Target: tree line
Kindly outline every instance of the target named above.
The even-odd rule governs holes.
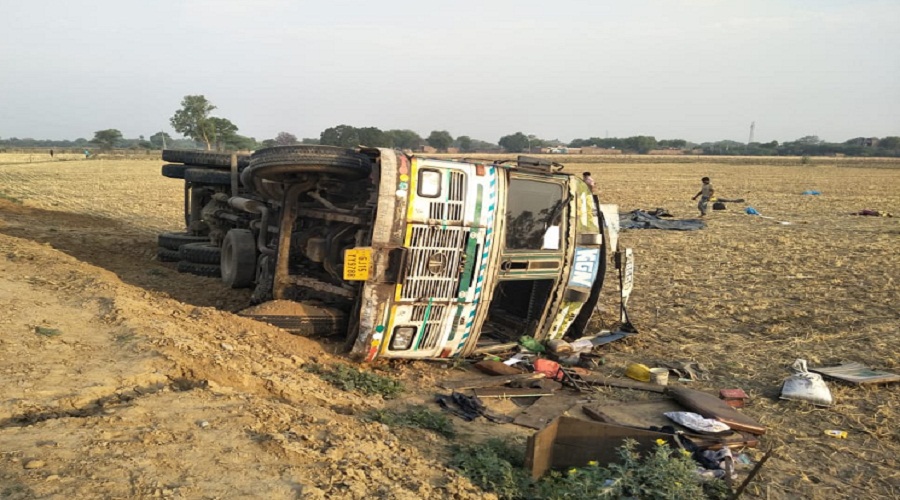
[[[745,143],[727,140],[697,144],[681,139],[668,139],[658,140],[652,136],[635,136],[623,138],[593,137],[578,139],[566,143],[556,140],[548,140],[518,132],[501,137],[496,143],[475,139],[465,135],[454,138],[447,130],[434,130],[424,138],[414,131],[407,129],[382,130],[374,126],[359,127],[343,124],[324,129],[317,138],[301,138],[285,131],[279,132],[274,138],[258,141],[254,138],[238,134],[239,128],[229,119],[212,115],[217,108],[204,95],[186,95],[181,102],[181,106],[170,119],[170,126],[184,138],[174,138],[165,132],[157,132],[145,139],[143,135],[135,139],[126,139],[118,129],[107,129],[96,131],[92,139],[79,138],[73,141],[38,140],[27,138],[0,139],[0,148],[80,148],[95,147],[105,150],[116,148],[139,149],[202,149],[223,151],[250,150],[279,145],[318,144],[353,148],[360,145],[418,150],[428,145],[438,151],[446,151],[452,148],[461,153],[534,152],[546,147],[557,152],[572,148],[592,147],[621,150],[626,153],[643,154],[662,149],[674,149],[709,155],[770,156],[816,156],[841,154],[848,156],[900,156],[900,137],[890,136],[882,138],[858,137],[839,143],[828,143],[815,136],[806,136],[790,142]]]

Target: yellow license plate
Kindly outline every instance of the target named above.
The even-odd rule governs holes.
[[[370,279],[372,267],[372,248],[368,247],[364,247],[345,250],[344,257],[343,279],[350,281],[365,281]]]

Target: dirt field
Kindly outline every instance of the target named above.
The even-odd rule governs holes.
[[[86,160],[24,163],[0,156],[0,411],[0,498],[236,498],[486,498],[484,493],[446,465],[448,440],[430,432],[390,429],[362,418],[369,409],[429,401],[439,379],[462,376],[458,368],[436,362],[396,363],[384,366],[408,388],[399,402],[341,392],[300,368],[306,363],[339,361],[334,344],[296,337],[230,313],[247,304],[248,293],[224,289],[214,280],[176,273],[173,265],[154,261],[156,233],[183,226],[181,182],[159,176],[159,162]],[[740,203],[709,216],[706,230],[691,232],[640,230],[623,232],[622,243],[635,249],[638,264],[630,314],[641,335],[607,347],[602,375],[620,376],[629,362],[698,361],[707,367],[711,379],[690,386],[708,391],[741,386],[753,399],[744,411],[770,427],[761,446],[778,450],[747,493],[755,498],[897,498],[900,493],[900,396],[897,385],[865,388],[829,383],[837,404],[827,409],[776,399],[793,360],[805,357],[813,366],[851,361],[900,372],[900,309],[895,305],[900,294],[900,218],[860,217],[848,214],[868,207],[900,214],[900,164],[892,162],[846,163],[813,159],[813,165],[738,164],[722,159],[578,164],[564,157],[569,171],[592,170],[604,201],[625,209],[664,207],[678,217],[692,217],[700,177],[708,175],[720,196],[742,199],[773,220],[744,215]],[[495,435],[526,436],[526,429],[480,421],[456,424],[463,442]],[[608,388],[597,396],[622,401],[647,396]],[[824,436],[824,429],[847,430],[846,441]],[[609,326],[612,313],[605,313],[593,326]],[[610,312],[614,303],[609,289],[605,303]],[[800,195],[810,189],[822,192],[820,196]]]

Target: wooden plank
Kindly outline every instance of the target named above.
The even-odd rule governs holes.
[[[672,399],[616,404],[589,404],[582,407],[583,411],[592,418],[601,422],[645,429],[652,427],[662,427],[668,425],[681,432],[695,444],[703,448],[712,447],[719,447],[723,444],[731,446],[740,445],[750,447],[757,446],[758,440],[750,436],[746,436],[736,432],[728,435],[715,437],[700,435],[668,419],[663,413],[671,411],[686,411],[685,407]]]
[[[888,383],[900,381],[900,375],[878,370],[874,370],[866,366],[859,363],[852,362],[832,367],[810,368],[810,371],[821,374],[827,377],[859,385],[866,384],[871,384]]]
[[[528,380],[537,380],[546,377],[541,373],[523,373],[525,374],[502,376],[482,376],[456,380],[442,381],[438,383],[439,387],[449,390],[456,390],[473,389],[485,387],[495,387],[505,385],[513,381]]]
[[[576,396],[554,396],[552,397],[542,397],[533,405],[525,409],[514,419],[513,423],[526,427],[537,429],[541,429],[574,406],[578,404]]]
[[[708,418],[712,418],[721,421],[736,431],[741,431],[759,435],[765,434],[766,430],[765,426],[750,417],[739,412],[714,395],[695,390],[677,387],[670,387],[668,392],[681,404],[690,410]]]
[[[612,387],[633,389],[659,393],[665,393],[667,386],[635,381],[628,379],[619,379],[609,378],[598,375],[585,375],[580,378],[591,385],[607,386]]]
[[[496,387],[480,388],[474,390],[476,396],[480,398],[501,398],[522,397],[553,396],[553,391],[539,388],[518,388]]]

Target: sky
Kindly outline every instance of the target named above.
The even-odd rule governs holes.
[[[788,141],[812,134],[832,143],[856,137],[900,136],[900,3],[895,0],[618,0],[461,0],[446,2],[399,0],[365,1],[239,0],[0,0],[0,138],[90,139],[97,130],[117,128],[129,139],[165,131],[177,137],[168,121],[185,95],[203,94],[218,108],[212,114],[232,120],[241,134],[263,140],[285,131],[300,137],[318,137],[323,129],[341,124],[414,130],[424,136],[434,129],[492,142],[517,131],[549,139],[651,135],[659,139],[685,139],[696,143],[726,139],[748,142],[751,122],[755,122],[755,142]]]

